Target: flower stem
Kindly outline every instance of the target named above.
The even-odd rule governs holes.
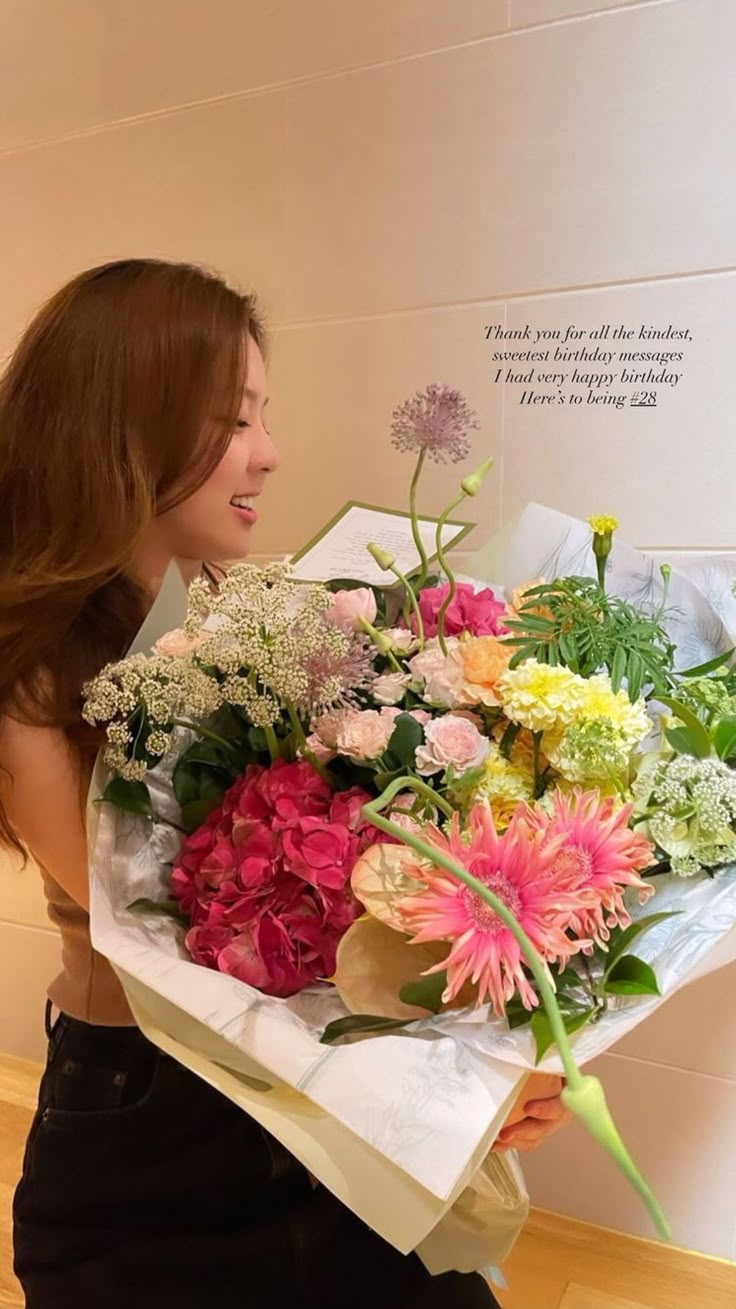
[[[542,775],[539,768],[539,758],[542,735],[542,731],[533,731],[533,752],[534,784],[533,793],[534,799],[539,799],[544,793],[545,788]]]
[[[419,528],[416,499],[418,485],[426,455],[426,451],[422,449],[419,454],[417,462],[411,482],[409,495],[411,528],[414,541],[420,560],[420,571],[416,583],[416,588],[419,592],[426,583],[428,573],[428,559]]]
[[[193,731],[202,737],[213,741],[225,748],[228,752],[232,752],[233,748],[233,743],[212,730],[204,726],[200,723],[182,719],[173,719],[172,721],[175,726],[186,728]]]
[[[291,703],[287,702],[287,711],[299,751],[304,759],[309,762],[322,778],[332,787],[332,780],[323,764],[317,759],[313,752],[309,749],[302,724],[294,707]]]
[[[424,626],[420,610],[416,592],[406,576],[393,564],[390,569],[403,585],[408,596],[415,618],[417,626],[417,636],[419,641],[420,649],[424,649],[425,643],[425,637]]]
[[[447,611],[456,593],[456,580],[443,549],[443,530],[449,516],[462,502],[466,498],[466,494],[463,490],[460,495],[446,507],[438,521],[436,532],[436,550],[438,562],[448,579],[448,592],[440,608],[438,615],[438,639],[443,654],[447,657],[448,651],[445,638],[445,623]]]
[[[671,574],[671,568],[667,565],[662,565],[660,570],[663,578],[663,593],[661,603],[654,617],[654,622],[659,623],[664,612],[668,596]]]
[[[272,762],[281,757],[281,753],[278,740],[272,724],[269,724],[264,727],[264,731],[269,752]]]
[[[540,957],[515,916],[498,896],[454,859],[426,841],[382,816],[381,811],[389,805],[400,789],[418,789],[417,779],[408,775],[394,780],[378,798],[362,807],[365,817],[376,827],[410,846],[417,854],[444,869],[472,890],[495,911],[514,936],[536,981],[568,1082],[562,1093],[563,1103],[581,1119],[595,1137],[608,1151],[643,1199],[661,1237],[670,1240],[670,1229],[659,1203],[629,1154],[616,1128],[607,1106],[603,1089],[597,1078],[582,1074],[575,1061],[555,994],[554,982],[547,966]]]

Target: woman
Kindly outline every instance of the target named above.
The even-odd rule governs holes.
[[[185,1309],[209,1301],[247,1306],[366,1304],[469,1307],[495,1304],[483,1278],[452,1273],[432,1279],[416,1255],[401,1256],[330,1195],[277,1141],[226,1098],[153,1046],[136,1026],[116,974],[91,945],[83,805],[98,740],[80,719],[80,693],[84,681],[128,649],[173,558],[191,576],[208,560],[244,557],[257,515],[254,505],[277,461],[266,426],[265,330],[252,296],[239,294],[207,271],[189,265],[134,258],[87,270],[58,291],[27,327],[0,385],[0,838],[6,847],[31,851],[41,871],[51,919],[61,929],[64,968],[49,988],[46,1018],[48,1057],[14,1202],[15,1269],[30,1309]],[[526,1106],[526,1117],[507,1130],[501,1144],[530,1147],[565,1118],[558,1095]]]

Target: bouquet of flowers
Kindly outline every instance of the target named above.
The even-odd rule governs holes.
[[[665,1217],[614,1128],[599,1081],[579,1070],[687,980],[736,923],[736,668],[722,628],[704,601],[662,565],[657,597],[639,595],[641,555],[613,545],[616,519],[564,520],[590,573],[562,569],[559,537],[543,572],[514,585],[457,579],[443,547],[443,526],[460,503],[478,493],[492,460],[465,478],[437,525],[435,576],[417,526],[417,485],[426,458],[457,462],[466,455],[474,416],[459,392],[433,384],[394,411],[393,442],[418,456],[409,499],[418,565],[409,578],[380,544],[370,548],[387,584],[367,587],[357,578],[302,584],[288,564],[235,565],[214,595],[202,579],[191,584],[182,625],[161,635],[155,612],[134,653],[103,671],[86,689],[85,717],[106,727],[108,743],[93,783],[100,812],[92,831],[92,939],[114,963],[145,1029],[153,994],[161,1001],[159,1025],[257,1089],[282,1084],[318,1107],[416,1183],[416,1222],[391,1225],[351,1190],[349,1203],[402,1248],[413,1248],[468,1191],[523,1079],[535,1065],[566,1074],[565,1100],[611,1153],[645,1200],[661,1236],[669,1234]],[[527,1210],[516,1163],[493,1155],[491,1167],[502,1171],[492,1202],[518,1220],[471,1265],[482,1266],[506,1251]],[[704,660],[682,667],[697,615],[706,612],[712,629]],[[515,540],[539,548],[562,516],[537,510],[535,523]],[[340,1186],[300,1137],[297,1151],[339,1194]],[[688,613],[668,605],[670,590],[688,600]],[[431,1146],[433,1133],[442,1133],[444,1166]],[[281,1119],[268,1125],[296,1148]]]

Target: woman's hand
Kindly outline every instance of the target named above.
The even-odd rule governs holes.
[[[527,1152],[534,1149],[550,1135],[571,1120],[571,1112],[565,1108],[559,1096],[566,1082],[562,1077],[545,1074],[531,1074],[524,1086],[492,1148],[495,1153],[511,1148]]]

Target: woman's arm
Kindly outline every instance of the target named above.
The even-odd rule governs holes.
[[[77,903],[89,910],[88,859],[84,812],[85,785],[81,763],[62,731],[52,728],[27,726],[9,717],[0,718],[0,790],[9,820],[29,852],[51,875]]]

